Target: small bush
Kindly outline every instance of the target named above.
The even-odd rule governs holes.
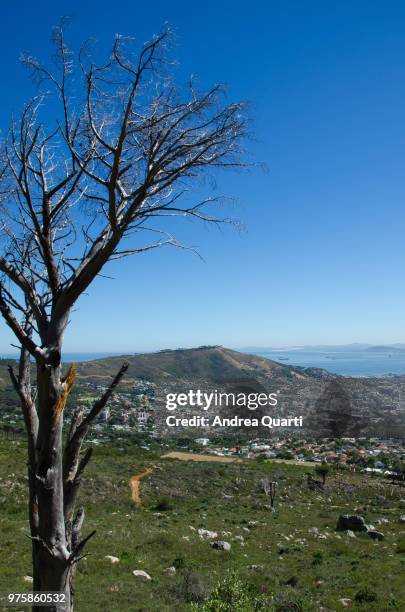
[[[191,603],[196,602],[202,602],[207,599],[209,593],[208,589],[206,585],[203,581],[199,573],[190,570],[185,573],[182,585],[181,586],[181,595],[183,599],[187,602]]]
[[[159,500],[155,508],[158,511],[169,511],[173,510],[173,506],[169,498],[161,498],[163,499]]]
[[[297,597],[293,597],[289,594],[280,594],[274,598],[273,603],[275,612],[304,612],[305,609],[301,598]]]
[[[399,541],[396,548],[396,552],[400,554],[401,554],[405,553],[405,540],[400,540],[402,541]]]
[[[175,567],[177,569],[183,569],[186,565],[186,563],[184,557],[178,557],[173,561],[172,566]]]
[[[321,551],[316,551],[313,555],[312,564],[315,565],[319,565],[323,563],[324,557],[323,552]]]
[[[368,588],[370,587],[365,586],[358,591],[355,596],[355,601],[359,603],[369,603],[373,602],[377,600],[377,596],[376,592],[370,589]]]
[[[236,573],[231,573],[221,581],[217,585],[209,598],[205,603],[193,606],[192,607],[193,612],[254,612],[268,609],[265,596],[252,593],[247,585],[240,579]]]
[[[130,553],[127,551],[121,551],[120,557],[123,559],[129,559],[130,557]]]

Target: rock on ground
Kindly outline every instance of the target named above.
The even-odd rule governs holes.
[[[368,534],[370,538],[377,540],[383,540],[385,535],[378,531],[377,531],[373,525],[367,525],[363,517],[359,515],[347,515],[340,515],[337,524],[336,531],[343,531],[350,537],[355,537],[355,531],[360,532]]]
[[[29,576],[30,575],[25,575],[23,578],[23,580],[24,582],[32,584],[33,582],[33,577]]]
[[[201,538],[206,539],[212,539],[218,537],[218,533],[214,531],[210,531],[205,529],[200,528],[199,530],[198,528],[198,534]]]
[[[133,570],[132,573],[135,577],[138,577],[143,578],[147,580],[151,580],[151,576],[144,571],[142,570]]]
[[[373,539],[375,540],[379,540],[379,541],[384,539],[384,534],[373,529],[369,529],[367,532],[368,536]]]
[[[356,531],[363,532],[367,532],[367,526],[363,517],[359,515],[353,515],[343,514],[339,516],[336,528],[336,531],[345,531],[350,530],[354,532]]]
[[[231,544],[225,541],[215,541],[217,542],[213,542],[210,544],[212,548],[219,550],[230,551],[231,547]]]
[[[350,598],[342,598],[338,600],[341,603],[342,607],[349,607],[351,605],[352,601]]]

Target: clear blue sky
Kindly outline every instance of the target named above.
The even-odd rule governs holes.
[[[30,94],[30,85],[17,59],[22,50],[45,58],[49,52],[49,31],[61,15],[70,14],[74,20],[69,34],[75,43],[94,35],[106,48],[115,32],[135,36],[143,43],[167,20],[176,30],[180,80],[193,73],[202,85],[227,81],[232,99],[251,100],[256,141],[249,145],[252,158],[266,163],[270,171],[220,175],[217,181],[217,192],[238,197],[238,206],[231,212],[247,226],[243,234],[230,229],[217,230],[192,223],[179,225],[178,237],[198,248],[206,263],[189,253],[168,249],[116,263],[108,271],[116,280],[100,279],[78,305],[66,338],[67,351],[135,351],[216,343],[234,347],[360,342],[384,343],[405,340],[405,4],[401,1],[288,1],[248,2],[208,0],[198,4],[178,0],[143,3],[119,0],[39,1],[3,2],[0,57],[2,78],[1,125],[4,129],[9,114]],[[10,336],[2,324],[0,331],[0,352],[9,352]]]

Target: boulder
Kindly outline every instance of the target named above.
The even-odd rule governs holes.
[[[380,541],[384,539],[384,534],[381,533],[374,529],[369,529],[367,532],[368,536],[373,539],[376,540]]]
[[[401,515],[399,518],[399,522],[401,523],[405,523],[405,515]]]
[[[164,570],[164,573],[169,576],[174,576],[176,573],[176,568],[174,566],[170,566]]]
[[[106,555],[105,558],[109,560],[112,564],[116,564],[119,563],[120,559],[118,557],[110,555]]]
[[[348,537],[352,538],[356,538],[356,537],[355,533],[351,530],[346,530],[345,532]]]
[[[144,571],[142,570],[133,570],[132,573],[135,577],[139,577],[147,580],[151,580],[151,576]]]
[[[205,529],[200,528],[199,530],[198,528],[198,535],[203,539],[212,539],[218,537],[218,533],[214,531],[210,531]]]
[[[244,542],[244,537],[241,535],[237,535],[233,538],[235,541]]]
[[[231,548],[231,544],[229,542],[223,541],[215,541],[210,544],[212,548],[219,550],[230,551]]]
[[[367,527],[365,521],[363,517],[359,515],[350,515],[346,514],[344,515],[340,515],[336,527],[336,531],[345,531],[350,530],[354,532],[358,531],[359,532],[367,532]]]
[[[33,577],[29,576],[30,575],[26,575],[23,577],[23,581],[27,583],[32,584],[33,582]]]
[[[339,601],[342,606],[343,607],[347,607],[351,606],[352,603],[352,599],[348,598],[340,598]]]

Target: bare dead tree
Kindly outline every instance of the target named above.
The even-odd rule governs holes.
[[[272,481],[268,478],[264,478],[261,480],[261,484],[265,495],[270,497],[270,501],[271,509],[274,509],[274,506],[277,488],[277,483],[276,481]]]
[[[23,58],[37,84],[38,94],[28,102],[20,116],[13,119],[2,149],[0,180],[1,220],[0,313],[20,344],[19,372],[10,367],[10,377],[21,402],[28,438],[29,514],[31,532],[34,591],[62,591],[66,597],[66,606],[55,606],[53,610],[72,610],[74,568],[83,555],[84,546],[92,535],[80,536],[85,512],[75,506],[81,478],[91,456],[91,449],[82,451],[85,435],[126,372],[124,364],[106,391],[87,414],[80,410],[75,411],[65,443],[62,439],[64,409],[75,379],[75,364],[63,376],[61,358],[64,336],[73,307],[108,262],[166,245],[182,246],[161,225],[178,217],[189,217],[210,222],[220,221],[209,213],[207,207],[218,202],[217,197],[191,202],[190,188],[210,170],[240,165],[241,144],[247,132],[242,104],[226,104],[221,86],[201,93],[191,83],[184,93],[176,88],[165,52],[170,33],[166,30],[133,55],[130,41],[117,36],[106,63],[96,64],[85,43],[76,57],[66,45],[63,26],[54,29],[55,56],[51,68],[28,55]],[[35,378],[31,380],[31,360],[34,364]]]

